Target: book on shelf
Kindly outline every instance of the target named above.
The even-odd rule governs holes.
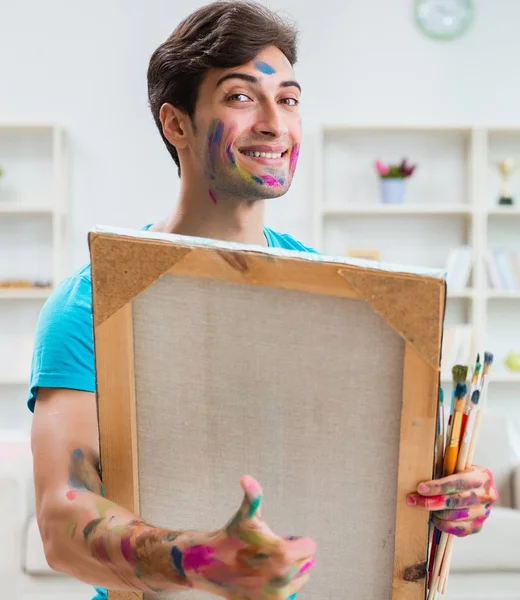
[[[469,364],[473,357],[475,350],[475,343],[474,326],[471,324],[457,324],[445,326],[444,331],[442,347],[442,355],[441,366],[442,376],[451,379],[451,368],[456,364]]]
[[[496,247],[494,248],[489,248],[486,254],[486,259],[489,283],[493,289],[511,291],[515,291],[520,290],[520,251],[505,247]]]
[[[473,265],[473,253],[471,248],[467,244],[451,249],[446,262],[447,282],[448,293],[453,292],[458,292],[462,291],[468,287],[470,277]]]

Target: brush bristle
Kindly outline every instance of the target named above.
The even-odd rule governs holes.
[[[474,390],[471,396],[471,403],[476,406],[477,405],[478,405],[480,398],[480,391],[478,390]]]
[[[456,365],[452,368],[452,372],[453,380],[456,383],[463,383],[466,381],[467,377],[468,367],[463,365]]]
[[[478,353],[477,356],[477,361],[476,359],[477,364],[480,364],[480,353]]]
[[[484,363],[489,366],[490,365],[493,363],[494,356],[493,354],[489,352],[485,352],[484,357]]]
[[[465,397],[467,392],[467,388],[466,384],[462,382],[458,382],[456,385],[455,390],[455,399],[461,399]]]

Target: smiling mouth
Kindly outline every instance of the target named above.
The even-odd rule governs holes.
[[[263,159],[271,159],[278,160],[282,158],[288,154],[288,150],[284,150],[286,151],[276,153],[272,152],[268,152],[246,151],[240,151],[240,153],[250,158]]]

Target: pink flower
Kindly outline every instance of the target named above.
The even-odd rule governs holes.
[[[377,171],[379,175],[384,176],[388,174],[390,170],[390,168],[382,163],[382,162],[378,160],[374,163]]]

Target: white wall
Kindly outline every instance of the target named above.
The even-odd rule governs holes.
[[[139,0],[91,0],[88,4],[65,0],[28,0],[4,3],[0,20],[0,118],[55,120],[62,123],[71,137],[72,155],[69,269],[78,266],[87,258],[86,233],[94,223],[136,227],[162,216],[175,200],[178,187],[177,175],[153,122],[147,106],[146,73],[149,56],[184,16],[202,3],[193,1]],[[312,135],[317,123],[324,121],[400,122],[520,124],[520,73],[514,64],[520,53],[520,3],[516,0],[477,0],[477,17],[473,27],[463,39],[448,43],[434,42],[420,33],[412,19],[413,0],[322,0],[313,6],[298,0],[279,0],[269,5],[290,14],[299,24],[301,32],[300,59],[296,73],[304,88],[302,111],[306,136],[300,166],[291,191],[283,198],[270,202],[267,223],[311,243],[310,210]]]

